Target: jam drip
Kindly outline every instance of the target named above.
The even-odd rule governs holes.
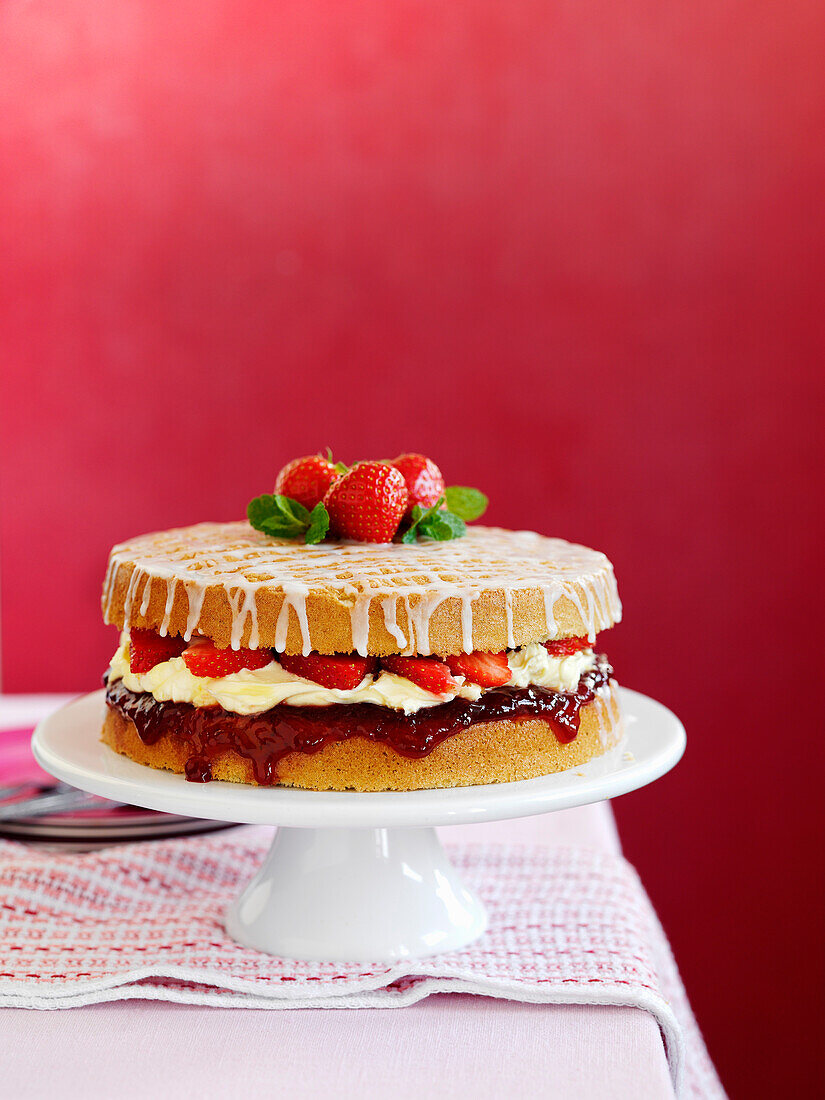
[[[563,693],[539,686],[491,688],[477,700],[456,699],[408,714],[372,704],[334,704],[327,706],[294,706],[281,703],[264,712],[247,715],[237,714],[216,706],[199,708],[187,703],[157,702],[150,693],[132,693],[118,680],[107,686],[107,704],[133,722],[143,743],[151,746],[167,733],[190,744],[190,754],[184,767],[187,780],[204,783],[212,779],[211,761],[229,749],[251,762],[256,781],[263,785],[277,784],[277,763],[290,752],[316,753],[328,745],[356,735],[383,743],[404,757],[420,758],[429,754],[441,741],[475,724],[507,720],[542,719],[548,723],[561,744],[574,740],[578,732],[581,708],[592,701],[597,690],[608,682],[613,670],[604,656],[598,656],[596,668],[583,675],[574,693]]]

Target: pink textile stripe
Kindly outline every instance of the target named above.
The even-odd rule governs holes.
[[[236,945],[223,930],[223,911],[256,870],[269,843],[267,830],[250,829],[227,836],[138,844],[79,855],[40,853],[12,843],[0,843],[0,1005],[37,1008],[69,1007],[122,998],[154,998],[195,1004],[279,1008],[404,1006],[435,992],[463,991],[531,1002],[630,1005],[649,1011],[659,1022],[675,1087],[694,1097],[723,1096],[694,1020],[666,940],[635,872],[621,857],[588,849],[484,845],[461,846],[450,855],[488,907],[492,924],[483,937],[465,949],[433,958],[389,964],[312,963],[271,957]]]

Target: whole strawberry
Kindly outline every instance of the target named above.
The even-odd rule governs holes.
[[[425,456],[409,452],[392,460],[392,465],[399,470],[404,478],[408,493],[408,505],[405,518],[410,518],[415,505],[420,505],[424,510],[435,504],[445,493],[445,484],[442,474],[434,462]]]
[[[335,464],[321,454],[316,454],[296,459],[290,462],[280,470],[275,483],[274,492],[297,501],[310,511],[322,500],[335,479],[339,476]]]
[[[378,462],[361,462],[337,479],[330,487],[324,499],[324,504],[329,514],[331,528],[339,537],[368,542],[383,543],[391,542],[407,509],[408,495],[403,475],[394,466]]]

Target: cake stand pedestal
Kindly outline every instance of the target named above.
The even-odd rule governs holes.
[[[685,732],[679,720],[659,703],[635,692],[619,689],[628,730],[623,742],[605,755],[566,772],[513,783],[423,791],[376,793],[306,791],[289,788],[263,788],[223,782],[189,783],[180,775],[150,769],[112,751],[98,739],[104,710],[103,691],[83,697],[43,720],[35,731],[32,744],[37,763],[54,776],[90,793],[156,810],[232,822],[280,826],[263,866],[226,914],[226,931],[243,945],[285,958],[338,961],[389,961],[450,951],[474,941],[488,925],[484,908],[451,865],[436,835],[435,826],[508,819],[593,803],[634,790],[660,777],[677,763],[685,747]]]
[[[227,913],[226,929],[241,944],[290,958],[343,960],[368,959],[390,960],[428,955],[461,947],[478,937],[488,925],[485,912],[477,897],[464,886],[442,848],[434,828],[359,829],[343,828],[307,829],[280,827],[260,871]]]

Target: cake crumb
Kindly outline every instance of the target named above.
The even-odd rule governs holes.
[[[635,757],[631,751],[625,751],[622,757],[624,761],[631,762],[635,762]]]

